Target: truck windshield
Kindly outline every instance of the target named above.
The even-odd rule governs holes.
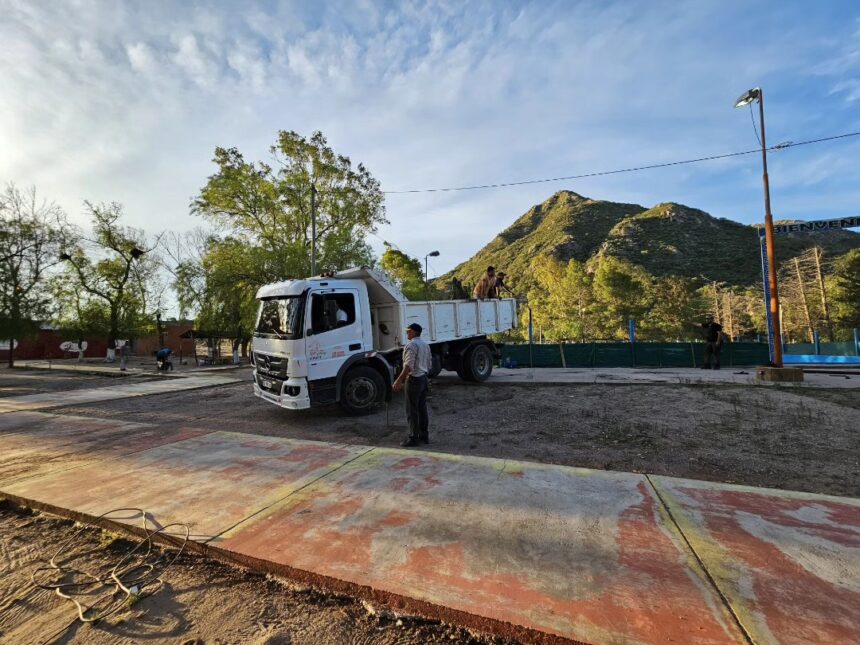
[[[280,339],[295,339],[301,337],[302,317],[304,296],[287,296],[283,297],[268,298],[262,301],[257,325],[255,330],[256,334],[261,336],[276,337]]]

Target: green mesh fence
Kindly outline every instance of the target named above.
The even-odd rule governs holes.
[[[638,342],[633,344],[621,342],[617,343],[532,344],[533,367],[603,368],[614,367],[700,367],[704,361],[704,343],[683,342],[679,343]],[[721,363],[725,367],[764,365],[769,361],[768,345],[764,343],[725,343],[722,348]],[[501,365],[514,363],[519,367],[528,367],[530,363],[528,344],[506,344],[501,347],[502,352]]]
[[[570,343],[563,344],[566,367],[592,367],[594,360],[594,344],[577,344]]]
[[[633,366],[633,346],[629,343],[594,343],[594,354],[593,367],[629,367]]]
[[[845,356],[854,356],[856,351],[853,342],[820,342],[820,355]],[[790,343],[785,345],[784,353],[791,355],[816,355],[814,343]]]
[[[644,367],[689,367],[693,365],[695,350],[694,343],[634,343],[634,356],[635,366]]]

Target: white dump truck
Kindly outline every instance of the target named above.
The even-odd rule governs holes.
[[[326,276],[280,282],[261,287],[257,294],[260,306],[252,344],[252,361],[254,365],[254,392],[260,398],[288,409],[305,409],[313,406],[338,403],[350,414],[366,414],[390,398],[394,377],[399,370],[408,324],[419,323],[423,329],[422,338],[431,346],[433,361],[432,378],[443,369],[454,371],[465,380],[481,382],[490,376],[497,349],[487,335],[506,331],[516,326],[516,302],[512,299],[482,300],[409,301],[384,274],[369,268],[356,268]]]

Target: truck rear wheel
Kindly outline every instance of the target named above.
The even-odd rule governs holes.
[[[435,378],[441,373],[442,369],[442,362],[441,357],[437,354],[432,354],[431,369],[428,374],[429,378]]]
[[[342,383],[339,403],[348,414],[356,416],[370,414],[382,403],[385,397],[385,387],[381,374],[371,367],[365,366],[358,366],[349,370],[344,377]]]
[[[477,382],[482,382],[488,379],[492,372],[493,366],[493,358],[491,350],[487,345],[482,344],[474,347],[466,353],[464,364],[464,371],[468,375],[468,379]]]

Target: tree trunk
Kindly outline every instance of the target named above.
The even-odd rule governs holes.
[[[109,362],[115,362],[116,358],[116,341],[118,334],[118,307],[112,304],[111,306],[110,319],[110,328],[108,342],[106,361]]]
[[[833,328],[830,318],[827,298],[821,265],[821,257],[823,254],[823,250],[816,246],[813,250],[816,263],[817,277],[821,299],[823,316],[825,327],[827,331],[829,343],[834,341]]]
[[[714,319],[718,324],[722,324],[720,312],[718,285],[714,281],[712,285],[714,294]]]
[[[807,301],[802,277],[799,264],[798,258],[795,256],[794,261],[798,283],[798,288],[801,299],[803,309],[807,328],[809,334],[810,342],[814,342],[814,330],[811,321],[810,313]]]
[[[9,342],[8,368],[14,368],[14,351],[15,339],[10,337]]]
[[[735,336],[733,313],[733,309],[732,292],[727,290],[727,307],[725,308],[727,312],[727,323],[729,334],[730,339],[734,342]]]

